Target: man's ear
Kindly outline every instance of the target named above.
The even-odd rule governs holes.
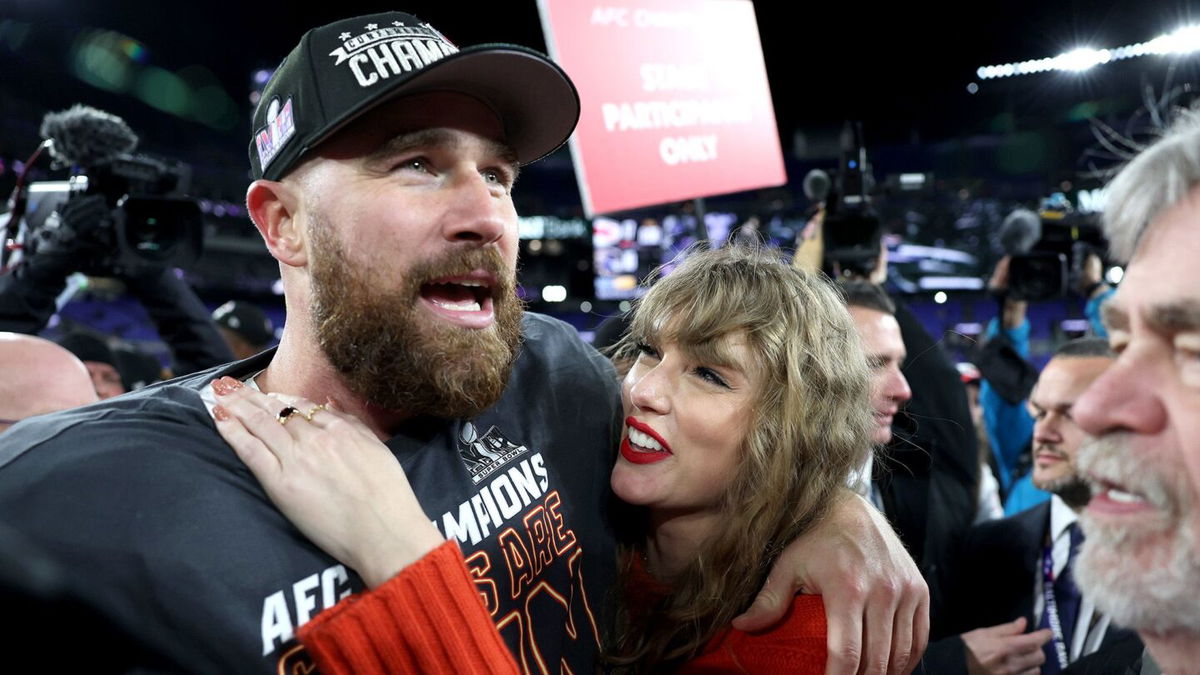
[[[301,201],[295,186],[282,182],[259,179],[250,184],[246,198],[248,214],[260,233],[269,251],[280,262],[296,268],[308,263],[305,237],[297,217]]]

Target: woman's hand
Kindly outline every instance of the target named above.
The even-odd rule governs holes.
[[[335,409],[330,402],[321,406],[300,397],[262,393],[226,376],[211,384],[219,404],[214,411],[217,429],[257,478],[276,507],[308,538],[333,557],[355,570],[371,589],[380,584],[445,541],[422,510],[400,465],[389,449],[355,417]],[[295,410],[283,420],[279,414],[288,407]]]

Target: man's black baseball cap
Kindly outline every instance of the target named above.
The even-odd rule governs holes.
[[[407,13],[387,12],[337,21],[308,31],[268,81],[255,111],[249,152],[253,177],[278,180],[297,164],[303,156],[348,123],[394,96],[436,91],[452,91],[472,96],[491,108],[503,123],[506,141],[525,165],[549,154],[566,142],[578,119],[581,104],[573,83],[560,67],[535,50],[512,44],[485,44],[459,49],[433,27]]]
[[[260,349],[270,345],[274,339],[274,328],[269,318],[260,308],[247,302],[240,302],[230,300],[213,311],[212,318],[217,325],[225,328],[241,336],[253,347]]]

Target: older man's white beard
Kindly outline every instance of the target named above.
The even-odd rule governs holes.
[[[1126,433],[1113,433],[1085,445],[1079,455],[1080,471],[1110,480],[1146,497],[1150,504],[1166,515],[1159,524],[1135,530],[1106,524],[1084,512],[1081,518],[1086,538],[1075,568],[1076,578],[1084,594],[1092,598],[1098,610],[1108,615],[1115,624],[1152,634],[1174,631],[1200,633],[1200,550],[1197,546],[1198,515],[1192,511],[1191,495],[1184,470],[1174,470],[1155,458],[1135,457]]]

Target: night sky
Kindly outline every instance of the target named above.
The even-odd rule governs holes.
[[[863,120],[868,144],[925,143],[990,129],[999,113],[1033,124],[1056,107],[1114,97],[1137,98],[1140,78],[1160,85],[1166,70],[1158,56],[1115,63],[1084,75],[1053,73],[980,83],[979,94],[966,92],[980,66],[1053,56],[1078,46],[1112,47],[1147,40],[1189,22],[1191,11],[1186,2],[1090,0],[1086,1],[979,3],[948,10],[944,3],[802,3],[780,1],[754,2],[784,150],[790,149],[794,131],[831,134],[847,119]],[[63,108],[80,100],[123,116],[144,134],[151,149],[168,147],[183,137],[212,151],[241,156],[248,134],[250,74],[257,68],[272,68],[307,28],[338,18],[390,8],[407,10],[434,24],[458,44],[503,40],[545,49],[535,0],[484,3],[417,0],[399,5],[357,2],[324,3],[322,9],[298,9],[298,4],[221,1],[187,3],[150,1],[6,0],[1,15],[30,27],[21,41],[0,42],[0,94],[23,103],[19,113]],[[196,63],[212,73],[237,107],[235,123],[220,130],[193,123],[173,126],[162,122],[163,114],[131,96],[100,91],[69,75],[65,63],[74,37],[92,28],[112,29],[137,40],[145,47],[144,62],[176,73]],[[15,120],[10,111],[1,138],[0,154],[12,157],[27,154],[20,146],[35,122]],[[1175,80],[1195,79],[1200,56],[1183,59]]]

